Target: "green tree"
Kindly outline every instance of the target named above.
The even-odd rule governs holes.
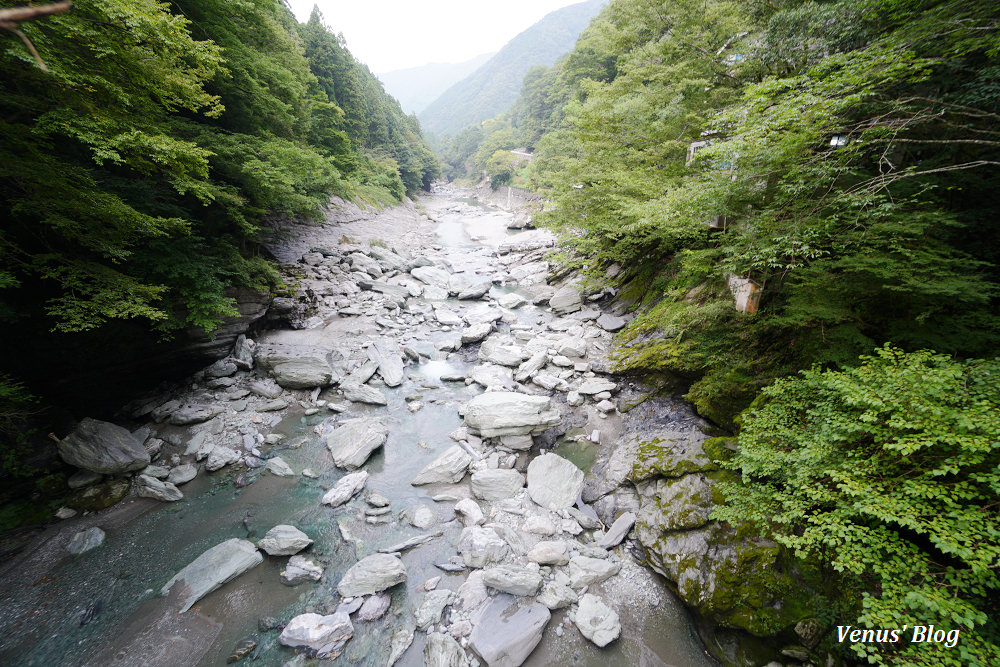
[[[909,353],[887,346],[848,371],[805,370],[798,378],[780,380],[764,390],[744,417],[737,454],[729,466],[741,473],[743,483],[721,484],[727,505],[715,508],[715,518],[731,521],[750,520],[801,557],[827,563],[843,580],[844,591],[864,591],[859,598],[847,594],[843,600],[844,626],[898,629],[903,639],[897,644],[858,643],[850,648],[873,664],[916,665],[992,665],[1000,661],[1000,633],[995,604],[1000,586],[1000,529],[996,520],[1000,497],[1000,363],[993,361],[960,361],[927,351]],[[929,625],[962,633],[956,647],[930,643],[910,643],[903,626]]]

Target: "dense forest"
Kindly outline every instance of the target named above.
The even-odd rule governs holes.
[[[574,50],[551,68],[537,68],[526,75],[519,100],[509,113],[461,132],[441,154],[447,172],[540,190],[549,202],[536,218],[564,234],[562,261],[619,286],[639,315],[618,338],[617,369],[645,374],[669,391],[681,390],[703,415],[733,434],[719,463],[738,473],[715,516],[769,535],[833,583],[824,611],[839,623],[869,628],[900,628],[929,623],[963,630],[958,650],[935,644],[854,643],[854,655],[877,664],[1000,664],[1000,575],[1000,400],[997,299],[1000,274],[996,191],[1000,188],[1000,20],[995,3],[948,0],[865,0],[761,2],[614,0],[582,35]],[[510,150],[525,147],[534,153],[530,165]]]
[[[8,374],[0,376],[0,418],[10,423],[34,389],[33,364],[51,351],[68,347],[81,332],[105,332],[123,320],[138,322],[164,339],[183,327],[198,326],[210,331],[235,310],[230,287],[276,288],[279,276],[256,245],[263,224],[286,218],[319,218],[331,194],[371,205],[386,205],[428,187],[440,170],[414,116],[407,117],[365,65],[355,59],[316,9],[307,23],[298,24],[282,0],[205,1],[79,0],[65,13],[24,22],[19,27],[39,58],[13,32],[5,31],[0,56],[0,216],[0,309],[5,323],[4,346],[17,345],[23,353],[5,363]]]

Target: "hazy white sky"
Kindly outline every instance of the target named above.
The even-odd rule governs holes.
[[[535,23],[548,13],[582,0],[288,0],[299,21],[307,21],[314,4],[318,5],[327,23],[336,32],[342,32],[352,53],[376,74],[416,66],[432,62],[462,62],[481,54],[496,51],[517,34]]]

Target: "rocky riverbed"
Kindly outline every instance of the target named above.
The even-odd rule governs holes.
[[[238,340],[230,354],[179,385],[133,401],[114,424],[88,419],[57,445],[64,460],[79,468],[77,500],[1,570],[0,663],[29,665],[215,665],[237,660],[266,665],[296,665],[335,660],[350,664],[453,665],[711,665],[681,603],[637,557],[635,521],[653,543],[672,527],[641,516],[668,494],[663,458],[711,466],[701,450],[703,423],[681,401],[647,400],[642,389],[608,372],[612,337],[628,320],[612,289],[576,280],[549,285],[552,238],[542,231],[508,232],[514,215],[480,206],[457,191],[441,189],[413,204],[378,213],[339,203],[323,224],[294,226],[272,242],[290,290],[267,311],[271,329]],[[672,443],[657,460],[657,473],[635,478],[643,451],[615,444],[652,441]],[[707,510],[679,527],[706,526]],[[653,563],[669,577],[671,564],[661,558]],[[685,476],[702,469],[680,465]],[[704,580],[712,567],[699,564]]]

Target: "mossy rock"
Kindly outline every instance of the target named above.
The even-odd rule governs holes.
[[[726,463],[734,458],[737,452],[736,438],[728,437],[717,437],[706,440],[702,445],[703,449],[709,459],[718,464]]]
[[[67,502],[68,506],[78,510],[95,511],[107,508],[119,502],[128,495],[131,487],[130,479],[118,478],[106,481],[100,484],[84,488],[78,493],[70,497]]]
[[[635,461],[630,479],[635,482],[650,479],[657,476],[662,477],[675,478],[683,475],[717,469],[717,465],[712,461],[703,449],[705,435],[698,430],[683,432],[665,432],[657,437],[639,443]]]

